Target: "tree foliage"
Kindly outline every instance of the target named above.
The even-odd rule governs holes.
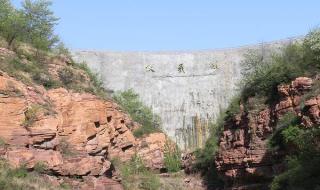
[[[29,0],[25,0],[22,4],[22,9],[17,9],[12,6],[9,0],[0,0],[1,7],[0,8],[0,35],[4,37],[8,43],[9,48],[17,41],[31,44],[34,47],[39,50],[48,50],[52,48],[56,45],[59,40],[57,35],[54,34],[54,26],[57,24],[58,18],[54,16],[53,12],[50,10],[51,2],[46,0],[37,0],[33,1]]]
[[[258,53],[248,54],[243,63],[248,67],[244,70],[244,74],[243,88],[241,94],[241,101],[247,104],[249,98],[256,97],[267,97],[265,104],[271,105],[278,100],[277,86],[284,83],[287,83],[299,76],[304,76],[313,77],[319,73],[320,69],[320,29],[314,29],[306,36],[302,42],[291,43],[286,46],[279,52],[273,52],[269,59],[267,59]],[[277,121],[276,129],[269,141],[270,147],[274,150],[279,150],[287,153],[285,162],[286,166],[286,170],[282,173],[275,177],[271,185],[271,190],[295,190],[320,189],[320,168],[316,166],[320,163],[320,151],[319,147],[320,139],[320,130],[319,126],[315,126],[308,128],[300,126],[301,119],[292,113],[288,113]],[[312,88],[311,92],[306,95],[314,95],[319,90]]]
[[[53,47],[58,41],[58,36],[54,34],[54,26],[57,24],[58,18],[54,16],[54,13],[50,10],[51,2],[47,0],[39,0],[33,1],[29,0],[25,0],[22,5],[23,6],[22,11],[24,19],[25,17],[26,23],[27,39],[23,40],[33,45],[36,49],[47,50]]]
[[[278,85],[289,82],[295,78],[301,76],[315,76],[320,70],[320,29],[314,29],[306,36],[302,42],[291,42],[278,51],[270,51],[267,57],[264,52],[265,51],[253,50],[249,51],[245,56],[245,58],[242,63],[243,67],[242,73],[244,77],[242,84],[241,101],[246,102],[249,97],[260,96],[267,97],[266,103],[272,103],[278,99],[277,88]]]
[[[320,162],[320,150],[319,146],[320,140],[320,130],[319,125],[308,129],[298,126],[292,126],[292,125],[282,130],[281,135],[283,145],[289,153],[286,160],[287,166],[287,170],[283,173],[275,177],[271,185],[271,190],[298,190],[320,189],[320,174],[319,176],[320,168],[318,165]]]

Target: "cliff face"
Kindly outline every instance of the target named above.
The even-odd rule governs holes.
[[[62,88],[47,90],[37,85],[27,85],[15,79],[0,71],[0,157],[7,159],[12,166],[24,166],[31,170],[35,169],[40,164],[45,164],[46,176],[52,183],[57,185],[66,182],[79,189],[122,189],[118,174],[110,161],[115,158],[119,158],[123,161],[129,160],[135,153],[143,159],[146,166],[153,169],[163,169],[163,153],[166,140],[166,136],[162,133],[156,133],[137,140],[133,135],[131,130],[140,126],[131,120],[129,116],[122,112],[118,106],[112,102],[87,93],[75,93]]]
[[[216,157],[216,167],[228,186],[234,189],[268,189],[268,184],[274,175],[278,174],[284,170],[284,166],[282,162],[284,157],[284,152],[278,151],[271,151],[268,147],[268,139],[275,130],[277,121],[288,113],[293,113],[302,120],[301,125],[305,127],[309,127],[320,123],[320,106],[319,95],[305,100],[301,97],[310,90],[314,81],[311,78],[301,77],[296,79],[289,85],[282,85],[278,86],[278,92],[280,96],[280,100],[276,104],[265,107],[259,110],[250,109],[247,111],[241,110],[241,112],[232,119],[226,123],[220,140],[218,153]],[[301,102],[305,105],[303,111],[301,108]]]
[[[243,55],[249,49],[258,49],[266,52],[271,49],[276,49],[282,46],[283,42],[274,43],[226,50],[183,52],[109,52],[87,51],[73,51],[73,58],[79,62],[85,61],[89,67],[96,71],[101,75],[106,88],[114,91],[123,91],[131,88],[138,93],[144,103],[152,108],[153,112],[160,116],[164,130],[172,140],[176,141],[182,149],[192,149],[203,146],[209,134],[208,129],[209,122],[213,122],[218,116],[222,110],[228,106],[230,100],[237,90],[239,80],[241,79],[241,62]],[[185,71],[178,72],[178,68],[181,63]]]

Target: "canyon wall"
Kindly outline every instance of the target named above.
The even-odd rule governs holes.
[[[87,63],[90,68],[101,75],[105,87],[113,91],[123,91],[131,88],[140,95],[141,100],[147,105],[151,107],[154,113],[160,116],[163,130],[184,149],[192,149],[203,146],[209,134],[209,125],[216,120],[219,114],[228,104],[230,100],[237,91],[241,77],[241,61],[245,53],[250,49],[255,49],[260,51],[267,52],[271,49],[275,49],[280,48],[283,44],[288,42],[288,40],[275,42],[237,48],[229,49],[201,51],[171,52],[118,52],[86,51],[80,50],[71,52],[75,61]],[[179,65],[184,68],[179,71]]]

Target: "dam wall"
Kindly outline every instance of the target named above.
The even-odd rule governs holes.
[[[169,52],[131,52],[91,51],[79,50],[71,52],[76,62],[86,62],[90,68],[101,75],[105,87],[114,91],[123,91],[128,89],[132,89],[139,94],[142,101],[151,108],[154,113],[160,116],[163,130],[168,134],[171,139],[177,142],[182,149],[194,149],[203,146],[209,135],[209,125],[216,120],[220,112],[227,107],[229,102],[239,89],[239,83],[242,77],[241,73],[243,56],[251,49],[255,49],[263,52],[273,49],[281,48],[285,42],[282,41],[275,42],[237,48],[217,50]]]

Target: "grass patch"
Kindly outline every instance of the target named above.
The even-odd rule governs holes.
[[[22,91],[20,89],[16,88],[15,84],[11,81],[8,81],[7,85],[7,89],[5,90],[0,90],[0,93],[4,95],[7,95],[15,97],[22,97],[24,95]]]
[[[167,141],[165,145],[164,159],[164,163],[165,167],[169,173],[177,172],[181,170],[181,151],[180,151],[178,146],[173,144],[168,141]]]
[[[5,147],[6,146],[6,142],[1,138],[0,139],[0,147]]]
[[[60,184],[60,188],[63,189],[67,190],[72,189],[72,186],[69,184],[64,182]]]
[[[50,61],[52,60],[53,56],[59,56],[57,55],[51,54],[55,52],[42,52],[42,54],[39,58],[39,52],[27,51],[22,48],[16,48],[15,51],[16,55],[4,57],[0,65],[0,70],[4,71],[10,76],[26,84],[31,86],[34,84],[40,85],[48,89],[62,87],[73,90],[77,92],[86,92],[94,94],[102,98],[108,98],[107,91],[103,87],[103,83],[101,79],[98,74],[91,71],[88,66],[84,63],[79,64],[72,61],[70,64],[67,64],[57,71],[58,73],[58,78],[50,73],[49,68]],[[30,46],[29,49],[33,49]]]
[[[0,25],[1,25],[0,36],[0,46],[10,49],[15,52],[1,56],[0,70],[19,80],[28,85],[38,84],[43,86],[48,89],[62,87],[80,92],[88,92],[94,94],[103,98],[107,98],[107,94],[103,86],[102,81],[97,74],[91,71],[85,63],[77,64],[72,61],[70,52],[53,32],[53,28],[57,23],[58,20],[50,9],[51,2],[43,1],[32,1],[24,2],[21,8],[17,9],[8,1],[3,1],[1,7],[2,15]],[[55,66],[50,68],[54,71],[48,69],[53,57],[64,57],[66,61],[65,65],[59,64],[64,67],[58,73],[58,78],[55,74]]]
[[[59,77],[62,82],[65,86],[69,86],[73,83],[80,81],[81,81],[80,76],[75,73],[74,70],[69,67],[65,67],[58,71],[58,73]]]
[[[44,86],[47,89],[55,88],[61,86],[61,85],[58,81],[54,80],[50,74],[49,74],[47,69],[47,65],[43,63],[40,63],[39,60],[33,59],[33,57],[31,61],[24,61],[24,62],[20,59],[18,54],[18,56],[14,58],[8,58],[5,60],[0,65],[0,70],[4,71],[9,75],[19,80],[28,85],[32,85],[32,83],[33,83]]]
[[[3,190],[33,190],[37,189],[48,190],[58,190],[62,188],[52,186],[45,180],[43,179],[39,173],[35,172],[28,172],[28,171],[25,167],[13,168],[4,160],[0,158],[0,189]]]
[[[42,174],[47,172],[48,168],[47,164],[44,162],[37,162],[34,167],[34,171],[38,173]]]
[[[145,167],[140,157],[136,155],[131,159],[131,160],[126,163],[123,163],[119,166],[122,179],[122,183],[125,189],[128,190],[159,190],[161,186],[159,178],[157,175]]]
[[[106,90],[103,86],[103,82],[101,76],[97,73],[93,72],[85,63],[72,63],[72,65],[73,67],[81,70],[84,71],[89,78],[90,80],[90,87],[86,89],[86,91],[94,94],[100,97],[104,98],[108,98],[109,95]]]

